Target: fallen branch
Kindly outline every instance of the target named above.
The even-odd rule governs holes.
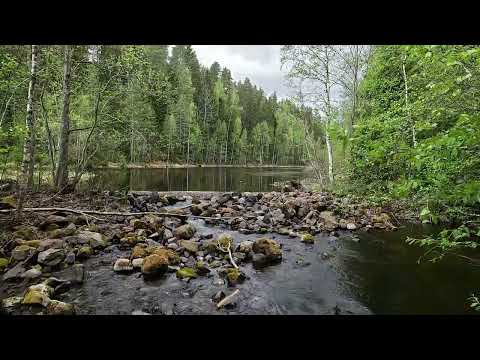
[[[227,296],[217,304],[217,308],[220,308],[231,303],[232,303],[233,299],[240,291],[241,290],[237,289],[231,294]]]
[[[107,216],[131,216],[154,215],[185,218],[191,217],[201,219],[218,220],[235,218],[233,217],[212,217],[200,216],[185,214],[180,214],[160,212],[140,212],[136,213],[126,212],[105,212],[89,210],[78,210],[67,208],[47,207],[45,208],[23,208],[22,211],[31,212],[46,212],[51,211],[64,212],[68,212],[75,213],[83,215],[91,214]],[[15,212],[17,209],[6,209],[4,210],[0,210],[0,213],[6,213]],[[100,219],[89,215],[97,220],[104,221],[104,219]]]

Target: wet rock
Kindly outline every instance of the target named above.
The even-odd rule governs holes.
[[[114,265],[113,270],[116,272],[122,273],[123,272],[131,272],[133,269],[133,267],[129,259],[121,258],[122,259],[117,259]]]
[[[254,268],[261,268],[265,267],[269,265],[269,261],[266,255],[259,253],[255,253],[257,254],[253,254],[252,261]]]
[[[2,310],[6,313],[8,314],[12,312],[13,309],[19,307],[21,304],[23,300],[23,297],[19,296],[13,296],[15,297],[10,297],[2,300]]]
[[[75,308],[73,304],[70,304],[63,302],[55,300],[51,300],[48,304],[46,308],[46,314],[49,315],[75,315]]]
[[[69,264],[70,265],[71,265],[75,263],[75,258],[76,260],[75,254],[74,252],[70,252],[66,255],[65,259],[65,263]]]
[[[155,248],[149,248],[149,250],[150,254],[154,254],[162,256],[167,258],[169,266],[170,265],[174,265],[179,263],[180,262],[180,258],[172,249],[158,248],[153,247]]]
[[[84,282],[85,272],[85,268],[83,264],[76,264],[72,266],[71,271],[72,276],[71,277],[70,281],[74,284],[80,284]]]
[[[188,267],[185,267],[178,270],[177,270],[176,274],[177,278],[181,279],[190,278],[197,278],[198,276],[197,272],[193,269]]]
[[[26,271],[24,265],[21,263],[18,264],[9,270],[3,275],[3,281],[14,280],[22,277],[20,276]]]
[[[179,239],[184,239],[188,240],[188,239],[192,238],[195,233],[196,229],[191,225],[190,224],[186,224],[176,228],[174,231],[174,236]]]
[[[230,268],[226,270],[226,275],[227,281],[229,286],[234,286],[243,282],[246,278],[245,274],[238,269],[234,268]]]
[[[274,240],[266,238],[262,238],[255,240],[252,249],[255,253],[261,253],[265,255],[269,263],[275,263],[281,261],[282,257],[282,253],[280,245]]]
[[[91,247],[87,246],[82,246],[84,247],[79,248],[77,254],[77,258],[80,259],[86,259],[90,257],[93,253],[93,249]]]
[[[322,252],[320,255],[320,256],[322,260],[326,260],[330,258],[331,257],[333,256],[331,255],[330,254],[326,252]]]
[[[7,267],[9,263],[9,260],[5,258],[0,258],[0,272],[3,272]]]
[[[305,233],[307,234],[303,234],[301,238],[301,241],[305,243],[313,244],[314,242],[314,236],[311,235],[311,234]]]
[[[199,247],[197,243],[192,240],[180,240],[178,244],[189,252],[195,254],[199,249]]]
[[[196,272],[200,275],[205,275],[211,272],[211,271],[206,265],[203,261],[197,261],[195,264],[195,268]]]
[[[42,252],[49,249],[53,248],[54,249],[62,249],[64,246],[64,240],[60,239],[45,239],[47,240],[42,240],[39,246],[38,247],[38,251]]]
[[[24,260],[35,253],[36,249],[33,247],[26,245],[21,245],[14,248],[11,254],[13,259],[20,261]]]
[[[160,275],[165,273],[168,269],[169,262],[167,256],[162,256],[157,254],[153,254],[144,258],[142,266],[142,273],[147,276]]]
[[[144,262],[143,258],[137,258],[132,260],[132,265],[134,269],[141,269],[141,268],[143,264],[143,260]]]
[[[346,228],[349,230],[356,230],[357,228],[357,226],[353,223],[347,223]]]
[[[290,238],[294,238],[298,236],[298,233],[292,231],[291,232],[290,231],[288,235]]]
[[[55,266],[62,262],[65,257],[65,251],[62,249],[48,249],[38,254],[38,262],[41,264],[48,266]]]
[[[253,241],[245,240],[247,241],[243,241],[238,245],[237,250],[237,252],[239,252],[247,254],[251,252],[253,247]]]
[[[242,252],[235,252],[231,255],[236,259],[234,260],[241,262],[246,260],[247,258],[247,254]]]
[[[28,305],[38,305],[47,306],[50,301],[50,297],[52,296],[54,291],[51,287],[44,284],[36,284],[38,285],[33,285],[29,287],[24,296],[21,304]]]
[[[42,271],[36,268],[33,268],[25,272],[21,275],[21,277],[26,279],[31,280],[38,278],[42,276]]]

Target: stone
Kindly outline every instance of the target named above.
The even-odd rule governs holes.
[[[149,250],[150,254],[156,254],[167,258],[169,266],[170,265],[174,265],[179,263],[180,262],[180,258],[174,251],[170,249],[160,248],[153,248]]]
[[[32,268],[21,275],[22,278],[25,278],[30,280],[38,278],[42,276],[42,272],[39,270],[35,268]]]
[[[15,197],[12,195],[8,196],[6,196],[0,199],[0,209],[12,209],[16,208],[17,205]]]
[[[0,258],[0,272],[3,272],[7,267],[9,263],[9,260],[5,258]]]
[[[180,247],[178,245],[174,243],[171,243],[167,245],[167,248],[172,250],[176,250]]]
[[[246,278],[246,277],[239,269],[233,268],[228,268],[226,274],[227,281],[229,286],[234,286],[238,284],[243,282]]]
[[[142,258],[137,258],[132,260],[132,265],[134,269],[141,269],[141,268],[143,264],[144,259]]]
[[[209,264],[210,268],[216,268],[221,266],[222,264],[219,260],[215,260],[213,261]]]
[[[254,241],[252,248],[253,252],[257,253],[261,253],[267,256],[268,261],[272,263],[276,262],[281,261],[282,257],[282,252],[279,244],[275,241],[271,239],[265,238],[260,238]]]
[[[323,211],[319,213],[319,218],[323,220],[324,226],[327,231],[331,231],[335,230],[338,226],[339,225],[335,216],[334,216],[332,211]]]
[[[15,238],[19,238],[25,240],[34,240],[36,237],[36,232],[37,228],[30,226],[24,225],[20,225],[15,228],[16,231],[12,234]]]
[[[168,269],[169,262],[167,256],[162,256],[157,254],[153,254],[144,258],[142,266],[142,273],[147,276],[164,274]]]
[[[21,245],[14,248],[11,254],[12,258],[18,261],[20,261],[24,260],[35,253],[36,251],[37,250],[33,247],[26,245]]]
[[[47,306],[50,301],[50,296],[52,296],[54,291],[51,287],[45,284],[36,284],[38,285],[33,285],[29,287],[24,296],[21,304],[28,305],[38,305]]]
[[[60,239],[45,239],[47,240],[42,240],[39,246],[38,247],[38,251],[42,252],[49,249],[53,248],[56,249],[62,249],[64,245],[64,240]]]
[[[55,266],[62,262],[65,257],[65,253],[63,249],[48,249],[38,254],[38,262],[41,264],[49,266]]]
[[[255,253],[252,258],[252,263],[255,269],[256,268],[262,268],[268,265],[269,263],[267,256],[261,253]]]
[[[347,223],[346,228],[349,230],[356,230],[357,228],[357,226],[353,223]]]
[[[81,240],[86,242],[87,243],[94,249],[104,248],[107,246],[107,242],[105,240],[103,235],[97,232],[87,231],[80,231],[77,235]]]
[[[69,219],[65,217],[56,215],[50,215],[39,225],[40,229],[49,230],[54,230],[53,227],[49,227],[49,225],[57,225],[57,227],[62,227],[68,224],[69,223]]]
[[[148,246],[145,244],[136,244],[132,251],[131,258],[134,259],[139,258],[143,258],[149,255]]]
[[[72,276],[71,277],[71,282],[74,284],[80,284],[84,282],[85,270],[85,269],[83,264],[76,264],[72,266],[71,271]]]
[[[237,252],[239,252],[247,254],[251,252],[253,247],[253,241],[245,240],[247,241],[243,241],[238,245],[237,250]]]
[[[150,313],[144,312],[140,310],[136,310],[132,312],[131,315],[151,315]]]
[[[191,240],[180,240],[179,243],[179,245],[189,252],[195,254],[199,249],[199,247],[197,243]]]
[[[240,261],[245,261],[247,258],[247,254],[246,254],[242,252],[235,252],[231,255],[235,258],[235,260],[242,262]]]
[[[149,227],[149,225],[144,221],[137,219],[133,219],[130,223],[134,230],[144,229],[148,229]]]
[[[12,308],[18,307],[22,303],[23,299],[23,297],[19,296],[13,296],[15,297],[10,297],[2,300],[2,309],[8,313],[10,312]]]
[[[55,300],[50,300],[46,308],[46,314],[49,315],[75,315],[75,308],[73,304],[69,304],[67,303]]]
[[[221,286],[225,284],[225,281],[222,279],[216,279],[213,281],[213,285],[217,286]]]
[[[76,260],[75,254],[74,252],[70,252],[66,255],[65,259],[65,263],[69,264],[70,265],[71,265],[75,263],[75,258]]]
[[[13,280],[16,279],[21,278],[21,275],[26,271],[22,263],[19,263],[6,272],[3,276],[3,281]]]
[[[121,258],[119,259],[117,259],[114,265],[113,270],[116,272],[130,272],[134,269],[133,268],[129,259]]]
[[[301,238],[301,241],[305,243],[312,244],[314,243],[314,236],[308,233],[304,234],[303,234]]]
[[[93,253],[93,249],[89,246],[84,246],[80,248],[79,247],[77,254],[77,258],[80,259],[86,259],[90,257]]]
[[[166,240],[170,239],[174,237],[173,233],[168,229],[164,229],[163,235],[163,239]]]
[[[185,267],[178,270],[177,270],[176,274],[177,278],[181,279],[190,278],[197,278],[198,276],[197,272],[193,269],[188,267]]]
[[[174,236],[180,239],[184,239],[188,240],[188,239],[192,238],[196,230],[193,226],[189,224],[185,224],[185,225],[180,226],[175,229],[173,235],[174,233]]]
[[[205,275],[211,272],[211,271],[206,265],[203,261],[197,261],[195,264],[195,268],[196,272],[200,275]]]

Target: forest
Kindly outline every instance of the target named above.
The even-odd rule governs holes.
[[[342,216],[342,229],[355,230],[362,226],[359,214],[350,210],[357,206],[365,210],[364,227],[394,228],[387,212],[441,229],[421,238],[415,235],[405,239],[407,244],[426,249],[423,258],[435,263],[448,255],[459,256],[470,264],[479,265],[475,253],[480,237],[480,45],[284,45],[279,54],[285,82],[294,94],[288,98],[278,99],[276,93],[268,94],[248,78],[234,80],[227,64],[215,61],[210,67],[200,64],[192,45],[36,45],[8,46],[0,46],[0,184],[18,182],[17,199],[21,208],[25,193],[49,187],[57,194],[71,194],[89,171],[99,168],[122,168],[137,166],[301,166],[311,170],[313,184],[308,192],[300,192],[297,183],[283,192],[290,194],[296,192],[315,205],[314,196],[325,196],[329,207],[308,211],[291,198],[277,209],[278,202],[263,200],[263,208],[243,207],[251,195],[224,200],[229,206],[227,212],[256,210],[257,223],[242,222],[251,232],[271,232],[277,220],[288,227],[293,218],[313,235],[317,231],[333,230],[340,224],[334,216]],[[219,218],[224,216],[218,201],[212,198],[210,210],[192,208],[192,215],[208,218],[217,211]],[[133,209],[146,213],[149,208],[130,199]],[[320,228],[313,228],[312,214],[322,219]],[[471,305],[480,311],[480,300],[472,296]],[[293,233],[305,242],[310,241],[307,235]]]

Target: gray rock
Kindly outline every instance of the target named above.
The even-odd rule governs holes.
[[[74,264],[75,262],[75,253],[71,252],[69,252],[66,257],[65,260],[66,263],[70,265]]]
[[[262,268],[268,265],[269,263],[269,261],[266,255],[259,253],[255,253],[257,254],[253,254],[252,261],[254,267],[257,268]]]
[[[185,225],[180,226],[175,229],[174,232],[175,237],[179,238],[180,239],[188,239],[192,238],[196,230],[193,226],[189,224],[185,224]]]
[[[173,243],[171,243],[167,245],[168,250],[169,249],[176,250],[179,248],[177,244]]]
[[[42,276],[42,272],[39,270],[35,268],[33,268],[25,272],[20,276],[23,278],[25,278],[30,280],[38,278]]]
[[[357,228],[357,226],[353,223],[347,223],[346,227],[347,227],[348,230],[356,230]]]
[[[84,282],[85,269],[83,264],[76,264],[72,266],[71,271],[72,275],[71,278],[71,282],[74,284],[80,284]]]
[[[165,229],[163,233],[163,239],[167,239],[166,240],[173,238],[173,234],[169,229]]]
[[[80,231],[77,237],[81,239],[83,243],[89,243],[90,245],[93,249],[104,248],[108,245],[104,238],[102,234],[96,232],[88,231]]]
[[[38,258],[38,262],[41,264],[49,266],[55,266],[62,262],[65,257],[65,253],[63,249],[54,249],[52,248],[39,253]]]
[[[143,264],[143,258],[136,258],[138,259],[133,259],[132,261],[132,265],[134,269],[139,268],[141,268]]]
[[[146,239],[145,242],[148,246],[160,246],[162,245],[158,242],[151,239]]]
[[[48,249],[54,248],[55,249],[59,249],[63,248],[64,244],[64,240],[60,239],[46,239],[41,242],[38,248],[38,251],[42,252]]]
[[[12,252],[12,258],[18,261],[20,261],[24,260],[35,253],[36,251],[37,250],[33,247],[25,245],[21,245],[16,247],[15,247]]]

